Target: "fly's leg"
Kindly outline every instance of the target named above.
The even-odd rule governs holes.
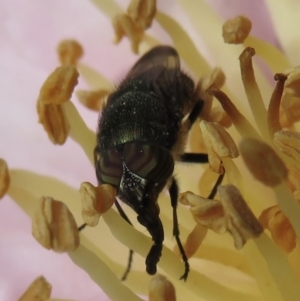
[[[197,163],[199,164],[208,163],[208,155],[203,153],[184,153],[181,157],[181,161],[187,163]],[[222,183],[225,173],[225,172],[222,174],[220,174],[216,182],[213,187],[212,191],[211,192],[207,198],[210,199],[214,199],[215,196],[217,192],[217,187]]]
[[[178,190],[178,185],[175,179],[173,177],[172,183],[169,189],[169,192],[171,200],[171,205],[173,209],[173,235],[175,238],[183,261],[185,266],[185,270],[183,275],[179,278],[185,281],[186,281],[187,278],[189,273],[189,266],[188,259],[186,255],[179,236],[180,234],[178,223],[177,212],[177,204],[179,189]]]

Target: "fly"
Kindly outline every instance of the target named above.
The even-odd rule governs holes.
[[[202,163],[206,163],[208,159],[206,154],[184,153],[187,136],[193,124],[197,119],[203,106],[203,101],[197,97],[194,84],[191,78],[181,71],[178,53],[174,48],[167,46],[158,46],[145,54],[139,59],[116,90],[108,98],[99,120],[98,128],[96,153],[98,158],[96,164],[96,173],[99,184],[111,184],[117,191],[117,197],[136,212],[138,222],[147,229],[154,242],[145,260],[147,274],[155,275],[162,251],[164,238],[164,229],[159,214],[158,196],[166,186],[169,191],[173,215],[173,233],[179,248],[185,267],[184,272],[180,279],[186,280],[189,272],[189,264],[179,236],[179,229],[176,209],[179,190],[178,183],[173,174],[175,161]],[[123,218],[130,222],[116,199],[117,209]],[[132,258],[132,250],[126,272],[122,278],[125,279],[130,269]]]

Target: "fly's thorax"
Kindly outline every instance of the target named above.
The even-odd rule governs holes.
[[[169,107],[169,103],[164,99],[162,95],[157,95],[150,87],[140,86],[136,87],[133,83],[131,88],[124,91],[118,91],[111,95],[103,112],[99,123],[98,144],[103,152],[112,147],[132,141],[141,141],[145,142],[156,143],[165,147],[171,149],[176,141],[182,118],[181,110],[181,105]]]

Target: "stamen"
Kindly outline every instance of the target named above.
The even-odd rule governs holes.
[[[98,253],[99,249],[91,245],[92,244],[83,237],[82,238],[82,243],[75,251],[67,253],[73,262],[82,269],[86,271],[91,278],[105,293],[112,300],[137,301],[144,301],[137,296],[134,292],[123,284],[109,267],[108,264],[99,258]],[[91,251],[92,247],[96,250]],[[89,248],[86,247],[88,244]]]
[[[279,119],[280,111],[280,104],[282,96],[284,85],[285,82],[287,78],[285,75],[281,74],[276,74],[274,78],[277,82],[276,86],[270,100],[267,117],[268,127],[270,137],[272,140],[272,138],[274,134],[282,129]]]
[[[280,123],[283,127],[287,128],[292,127],[294,123],[298,122],[300,119],[300,98],[295,97],[290,95],[290,94],[284,92],[283,95],[281,102],[280,119]]]
[[[70,128],[63,109],[62,104],[70,99],[74,89],[78,82],[77,79],[79,74],[76,68],[71,65],[65,65],[56,69],[46,80],[41,88],[37,103],[37,110],[39,117],[39,122],[43,124],[43,126],[47,133],[50,140],[55,144],[64,144],[69,132]]]
[[[281,183],[281,184],[275,187],[274,188],[276,196],[276,200],[281,209],[284,214],[288,219],[291,224],[297,235],[298,241],[300,238],[300,218],[299,220],[300,212],[300,207],[299,205],[294,198],[294,196],[287,186],[286,183]]]
[[[297,167],[292,166],[288,166],[288,183],[289,189],[293,192],[294,192],[298,190],[300,191],[300,169]]]
[[[284,73],[287,77],[287,79],[284,86],[286,92],[291,95],[298,98],[300,97],[300,66],[298,66],[294,68],[286,71]]]
[[[289,118],[288,118],[286,113],[283,109],[281,105],[279,113],[279,122],[282,127],[282,128],[291,129],[293,127],[294,121]]]
[[[185,253],[188,258],[191,258],[196,252],[201,245],[203,241],[206,236],[208,229],[199,224],[196,224],[193,230],[191,231],[186,240],[184,246]],[[179,256],[180,255],[179,251],[177,245],[176,251]]]
[[[59,43],[57,50],[59,56],[59,60],[62,65],[76,65],[76,64],[83,54],[83,49],[82,47],[77,41],[73,40],[64,40]]]
[[[206,199],[189,192],[181,194],[179,198],[179,202],[191,206],[190,209],[194,219],[197,223],[204,227],[212,230],[217,233],[221,234],[227,231],[230,232],[234,240],[235,247],[238,249],[242,248],[246,241],[251,238],[258,237],[263,230],[258,221],[244,200],[242,196],[236,187],[232,185],[228,185],[224,186],[219,186],[218,191],[221,201]]]
[[[293,126],[293,124],[300,120],[300,88],[299,82],[300,84],[300,68],[299,66],[292,69],[287,70],[283,73],[288,76],[285,82],[284,87],[284,93],[281,102],[280,121],[283,127],[287,128]]]
[[[101,13],[105,14],[107,17],[111,18],[117,14],[123,13],[121,8],[115,1],[92,0],[92,3],[96,6],[97,6]]]
[[[299,218],[300,214],[300,207],[295,201],[292,194],[288,188],[284,180],[287,180],[287,169],[282,161],[270,146],[260,141],[249,138],[243,140],[240,145],[241,154],[246,165],[254,177],[266,185],[270,186],[274,189],[277,202],[280,207],[291,223],[297,234],[297,237],[300,238],[300,222]]]
[[[289,60],[294,65],[299,63],[299,53],[300,47],[297,39],[298,35],[298,31],[295,29],[300,28],[299,10],[298,3],[293,0],[289,0],[285,5],[281,5],[281,3],[269,0],[265,2],[265,3],[273,21],[272,23],[276,32],[276,36],[280,44],[280,45],[284,45],[284,52],[286,56]]]
[[[38,99],[39,102],[43,102],[43,104],[54,104],[58,105],[70,100],[72,94],[75,87],[78,83],[78,78],[79,74],[75,66],[71,65],[65,65],[55,69],[48,77],[42,86],[40,92]]]
[[[293,191],[293,193],[294,197],[298,203],[299,205],[300,203],[300,190],[297,190]]]
[[[243,176],[235,163],[231,158],[223,158],[222,160],[224,168],[226,171],[226,178],[229,184],[231,184],[237,187],[242,194],[243,194],[244,188]]]
[[[51,284],[42,276],[39,276],[32,282],[28,288],[24,293],[18,300],[19,301],[34,301],[32,300],[39,301],[46,301],[50,299],[52,288]]]
[[[288,156],[300,163],[300,133],[287,131],[282,130],[276,133],[275,133],[273,142],[277,149],[279,150]]]
[[[127,13],[138,26],[145,30],[146,29],[150,27],[155,16],[156,12],[156,0],[131,0],[131,1],[127,9]]]
[[[48,135],[49,139],[55,144],[63,145],[67,138],[69,133],[70,127],[63,108],[61,105],[51,104],[45,104],[41,101],[37,101],[37,110],[39,117],[39,121],[43,126]]]
[[[213,123],[202,120],[200,123],[200,126],[203,138],[204,143],[207,149],[210,165],[212,170],[218,173],[223,173],[223,169],[222,162],[221,158],[226,157],[236,158],[239,154],[238,150],[233,140],[229,134],[225,130],[222,126],[217,123]]]
[[[234,141],[231,136],[227,133],[223,127],[217,123],[203,121],[200,122],[200,127],[204,136],[206,136],[206,141],[209,140],[214,150],[220,158],[227,157],[235,158],[239,156],[239,152]]]
[[[78,63],[77,68],[80,74],[80,77],[84,79],[87,83],[91,89],[96,90],[103,89],[110,90],[114,89],[114,84],[99,72],[91,67],[82,63]]]
[[[277,205],[268,208],[263,211],[258,219],[264,228],[270,230],[272,237],[275,243],[285,252],[289,253],[293,251],[296,246],[297,239],[296,234],[288,219],[287,218],[280,209]]]
[[[253,116],[258,127],[260,131],[264,138],[268,138],[267,123],[267,114],[260,91],[255,79],[254,71],[252,65],[252,58],[255,54],[255,50],[253,48],[247,47],[242,53],[239,58],[240,62],[241,73],[242,79],[249,104],[251,108]]]
[[[218,191],[222,205],[224,209],[224,212],[228,231],[230,232],[233,237],[236,249],[242,248],[246,241],[249,239],[257,237],[264,231],[257,219],[254,215],[237,188],[232,185],[227,185],[225,186],[219,186]]]
[[[243,159],[246,165],[254,177],[259,181],[265,184],[265,185],[273,187],[280,184],[284,180],[287,178],[287,170],[284,164],[273,149],[267,144],[259,140],[251,138],[246,138],[242,140],[239,148]]]
[[[297,301],[297,297],[300,293],[299,284],[285,254],[281,251],[265,233],[262,233],[259,237],[249,241],[244,247],[243,250],[254,273],[254,275],[262,293],[263,293],[264,299],[269,301],[278,300],[282,301],[285,300],[292,300]]]
[[[7,164],[4,160],[0,158],[0,200],[5,195],[9,187],[10,183],[10,178]]]
[[[76,91],[76,94],[79,100],[83,105],[92,110],[98,112],[102,110],[103,106],[107,99],[107,98],[111,92],[105,89],[100,89],[98,90],[92,91],[88,91],[82,90]]]
[[[227,113],[226,113],[222,107],[223,106],[218,105],[218,106],[213,107],[210,112],[208,118],[206,118],[206,121],[215,122],[219,123],[222,126],[226,128],[229,128],[232,124],[232,122],[230,118]]]
[[[206,98],[209,97],[206,91],[211,85],[215,85],[216,87],[220,88],[224,85],[226,78],[224,73],[221,68],[216,67],[207,74],[202,76],[199,80],[199,81],[196,88],[197,94],[200,98],[206,101]]]
[[[217,233],[226,233],[226,227],[224,221],[224,210],[220,201],[207,199],[201,197],[191,192],[186,192],[181,194],[180,193],[179,202],[183,204],[190,206],[190,210],[192,214],[195,221],[199,224],[204,227],[212,230]]]
[[[165,277],[161,275],[158,274],[151,278],[149,289],[149,301],[176,301],[176,294],[175,289],[172,283]]]
[[[255,49],[256,55],[262,58],[263,60],[268,66],[273,74],[274,74],[280,70],[284,70],[290,67],[290,63],[283,50],[280,49],[276,46],[256,37],[252,35],[249,35],[247,39],[245,40],[244,45],[246,47],[252,47]]]
[[[128,37],[131,43],[131,48],[134,53],[138,53],[138,48],[141,41],[143,37],[144,32],[143,31],[138,25],[134,23],[130,16],[124,14],[120,14],[115,16],[112,20],[112,24],[115,32],[115,38],[114,43],[118,44],[122,39],[125,35],[126,36]]]
[[[259,139],[259,135],[256,131],[244,116],[240,113],[232,102],[225,93],[220,90],[214,85],[213,85],[208,88],[207,93],[208,93],[215,96],[220,103],[227,114],[228,114],[237,130],[243,138],[244,137],[252,137],[258,139]]]
[[[174,46],[177,50],[179,52],[180,56],[185,62],[189,67],[191,71],[196,75],[194,76],[201,77],[205,73],[210,72],[211,68],[207,62],[204,58],[199,52],[193,41],[187,33],[181,26],[181,25],[169,16],[159,11],[157,11],[155,19],[159,24],[168,34],[172,40]],[[187,5],[184,1],[180,4]]]
[[[240,44],[244,42],[244,41],[248,36],[251,30],[252,26],[251,21],[247,18],[244,16],[236,16],[236,17],[225,22],[222,27],[222,35],[225,43],[232,44]]]
[[[70,137],[81,146],[83,150],[89,159],[92,165],[94,165],[94,153],[93,151],[95,147],[96,140],[95,133],[89,129],[82,118],[74,105],[71,101],[69,101],[65,103],[64,102],[63,107],[67,116],[67,118],[70,122]]]
[[[67,252],[75,250],[79,245],[79,236],[77,226],[74,218],[72,214],[64,203],[55,200],[50,197],[42,197],[40,200],[39,206],[35,214],[32,219],[32,233],[38,242],[47,249],[52,249],[56,252],[60,253],[63,252]]]
[[[111,208],[114,203],[116,195],[116,191],[111,185],[105,184],[95,187],[91,184],[87,182],[83,182],[80,187],[80,191],[82,204],[82,216],[86,224],[92,227],[96,226],[98,224],[99,218],[101,215]]]
[[[200,115],[201,119],[203,119],[207,121],[212,121],[210,117],[213,100],[213,96],[209,94],[206,92],[209,87],[214,84],[215,85],[219,88],[220,88],[224,85],[225,81],[225,75],[223,71],[219,68],[215,68],[207,74],[202,76],[201,77],[198,82],[195,90],[196,90],[195,94],[201,99],[204,101],[204,105],[201,111]]]

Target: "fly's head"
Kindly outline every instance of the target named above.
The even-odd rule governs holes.
[[[154,243],[146,259],[146,268],[148,273],[152,275],[156,273],[156,265],[160,258],[162,249],[162,243],[164,239],[163,227],[159,217],[159,208],[157,202],[158,196],[173,173],[174,165],[174,161],[170,152],[163,147],[156,144],[135,141],[123,144],[108,150],[100,154],[100,158],[96,167],[96,172],[99,183],[104,183],[112,185],[117,189],[119,198],[133,209],[137,214],[137,218],[140,224],[146,227],[151,236]]]

